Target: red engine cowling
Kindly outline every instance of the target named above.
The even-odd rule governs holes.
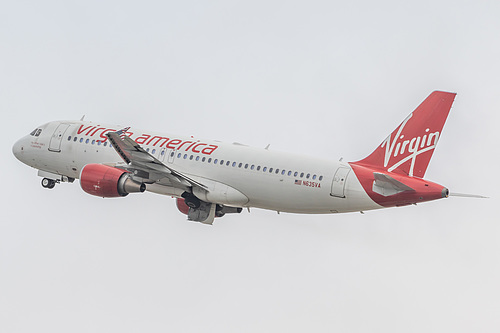
[[[101,197],[119,197],[128,195],[129,193],[140,192],[144,192],[146,188],[145,184],[136,182],[131,179],[129,173],[123,170],[116,168],[100,164],[87,164],[82,170],[80,176],[80,184],[82,189],[89,194]]]
[[[177,198],[176,200],[176,204],[179,211],[188,216],[189,208],[186,204],[184,198]]]

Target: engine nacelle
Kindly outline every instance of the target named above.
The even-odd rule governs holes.
[[[184,214],[188,216],[189,208],[185,202],[184,198],[177,198],[176,200],[176,204],[179,211]]]
[[[123,170],[116,168],[100,164],[87,164],[82,170],[80,176],[80,184],[82,189],[89,194],[101,197],[122,197],[127,195],[130,193],[144,192],[146,188],[145,183],[138,183],[132,180],[129,173]]]

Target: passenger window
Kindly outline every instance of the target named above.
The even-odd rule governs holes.
[[[236,166],[236,162],[233,162],[232,165],[232,167],[235,167]]]
[[[270,167],[269,172],[272,173],[273,169],[272,167],[271,169]]]
[[[275,172],[277,174],[279,174],[279,169],[276,169]]]
[[[316,179],[316,175],[313,175],[312,179],[315,180]]]
[[[66,140],[70,141],[71,140],[71,136],[68,136],[68,139]]]
[[[193,160],[193,155],[190,155],[190,160]]]
[[[187,154],[184,154],[184,157],[182,158],[187,159]]]
[[[254,170],[255,166],[256,165],[251,165],[251,170]]]
[[[308,173],[306,176],[307,180],[308,179],[310,178],[310,174]]]
[[[212,159],[210,157],[208,160],[208,163],[211,163]]]
[[[101,145],[101,141],[99,140],[97,141],[97,145],[101,146],[99,145]]]
[[[153,149],[152,152],[152,154],[155,154],[156,153],[156,149]]]
[[[319,176],[319,177],[320,182],[323,178],[323,176]]]
[[[77,137],[75,136],[73,141],[76,142],[77,141]]]
[[[83,141],[83,138],[80,138],[80,143],[84,142]]]
[[[149,152],[149,148],[146,148],[146,152]]]
[[[161,152],[161,156],[164,156],[165,152],[163,149]]]
[[[288,176],[291,176],[292,172],[293,171],[288,171]]]
[[[297,177],[298,173],[299,172],[294,172],[294,177]]]
[[[267,167],[263,167],[263,172],[266,172],[267,171]]]
[[[107,146],[107,142],[106,141],[102,144],[105,146]]]
[[[203,157],[202,160],[202,162],[205,162],[206,158],[207,157]]]
[[[242,167],[242,163],[239,163],[238,167],[241,168]]]
[[[90,140],[88,139],[86,139],[85,143],[88,144]]]
[[[260,171],[261,166],[257,166],[257,171]]]
[[[196,156],[196,161],[199,161],[200,157],[201,156]]]
[[[245,164],[245,169],[247,169],[249,165],[247,164]]]
[[[181,153],[178,153],[177,158],[181,158]]]
[[[302,179],[304,175],[303,171],[300,175],[300,176]]]
[[[218,159],[214,159],[214,164],[217,164],[218,163]]]
[[[230,165],[230,161],[227,161],[226,164],[226,166],[229,166]]]

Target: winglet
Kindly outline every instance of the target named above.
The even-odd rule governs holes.
[[[122,140],[123,140],[125,135],[126,135],[126,133],[130,128],[131,127],[126,127],[122,129],[115,132],[115,133],[119,135]]]

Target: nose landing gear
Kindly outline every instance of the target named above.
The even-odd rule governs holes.
[[[62,182],[66,182],[73,183],[75,179],[71,177],[53,173],[41,170],[38,170],[38,176],[42,177],[43,178],[41,182],[42,187],[45,188],[50,189],[54,188],[56,184],[58,184]]]
[[[56,181],[48,178],[43,178],[41,182],[42,187],[50,189],[54,188],[56,184]]]

